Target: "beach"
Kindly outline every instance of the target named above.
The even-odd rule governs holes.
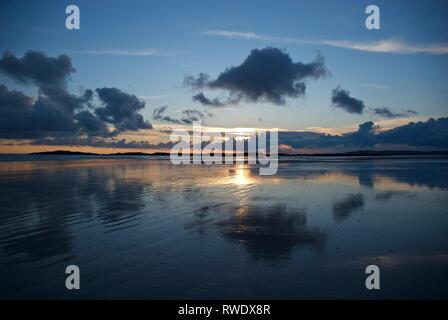
[[[147,157],[106,158],[84,157],[20,156],[0,161],[0,297],[5,299],[22,298],[106,299],[119,298],[152,299],[229,299],[236,298],[267,299],[414,298],[429,299],[448,298],[448,239],[448,159],[444,157],[352,158],[303,158],[280,159],[277,175],[260,176],[255,165],[174,165],[167,159],[154,159]],[[65,267],[74,264],[81,269],[81,290],[68,291],[65,287]],[[366,266],[376,264],[381,270],[381,290],[365,290]]]

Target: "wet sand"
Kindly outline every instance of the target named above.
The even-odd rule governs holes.
[[[208,167],[204,165],[173,166],[169,160],[151,159],[83,159],[60,161],[5,161],[0,163],[0,298],[159,298],[286,298],[290,299],[333,298],[448,298],[448,160],[444,158],[414,158],[384,159],[372,157],[368,159],[295,159],[280,162],[277,176],[259,176],[257,167],[246,165],[225,165]],[[81,272],[81,291],[65,290],[65,267],[70,264],[79,265]],[[365,290],[365,267],[374,263],[381,268],[381,290]]]

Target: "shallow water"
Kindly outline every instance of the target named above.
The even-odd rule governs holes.
[[[282,161],[276,176],[258,176],[258,169],[247,165],[209,166],[202,165],[174,166],[167,160],[141,159],[84,159],[57,161],[0,161],[0,298],[321,298],[448,298],[448,160],[443,158],[395,159],[318,159]],[[71,264],[79,265],[81,272],[81,290],[65,290],[65,267]],[[379,265],[381,272],[381,289],[369,291],[365,287],[365,267],[370,264]]]

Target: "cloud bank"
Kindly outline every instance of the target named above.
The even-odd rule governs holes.
[[[92,136],[110,137],[127,130],[149,129],[153,127],[138,112],[144,108],[145,103],[134,96],[115,88],[99,88],[94,91],[88,89],[78,96],[70,93],[67,88],[67,83],[72,73],[76,71],[72,65],[71,60],[67,55],[61,55],[55,58],[46,56],[43,52],[28,51],[21,59],[6,51],[0,59],[0,72],[23,84],[32,84],[37,86],[39,90],[38,98],[34,99],[18,91],[10,90],[4,85],[0,85],[0,138],[8,138],[12,139],[48,137],[77,136],[83,135]],[[94,105],[93,100],[95,92],[103,106]]]
[[[431,119],[426,121],[414,122],[388,130],[381,131],[380,128],[371,121],[360,124],[357,131],[352,132],[341,135],[334,135],[311,132],[279,132],[279,143],[294,149],[300,149],[313,148],[317,149],[334,148],[334,149],[341,148],[364,149],[387,145],[398,148],[404,147],[413,148],[427,147],[432,148],[448,148],[448,118]]]

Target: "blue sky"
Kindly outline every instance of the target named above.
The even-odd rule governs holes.
[[[39,50],[51,56],[67,53],[77,71],[71,77],[70,88],[71,92],[80,92],[81,88],[116,87],[146,100],[146,108],[140,112],[150,120],[154,108],[167,105],[170,115],[174,116],[185,108],[205,108],[192,100],[192,91],[181,84],[185,75],[204,72],[215,78],[228,67],[240,65],[252,49],[273,46],[283,49],[295,61],[310,63],[320,51],[332,76],[322,79],[307,81],[306,96],[288,100],[286,105],[280,106],[269,103],[242,102],[237,106],[211,110],[215,116],[207,120],[207,125],[225,127],[276,127],[290,129],[304,129],[312,127],[339,128],[354,127],[368,120],[381,121],[380,117],[371,113],[351,114],[331,106],[331,91],[339,85],[370,108],[385,106],[397,112],[412,109],[422,118],[447,116],[448,98],[448,20],[446,16],[447,1],[239,1],[2,1],[0,13],[0,51],[9,50],[19,57],[29,50]],[[368,4],[378,5],[381,13],[381,30],[367,30],[363,24],[367,15],[363,12]],[[78,5],[81,12],[81,30],[65,30],[65,7],[70,4]],[[388,52],[374,52],[352,49],[355,44],[374,44],[385,40],[399,46]],[[0,75],[0,82],[34,96],[38,93],[36,88],[20,85],[4,75]],[[335,43],[349,43],[349,48],[327,44],[329,40]],[[402,52],[400,45],[405,45],[409,52]],[[446,51],[435,52],[436,47]]]

